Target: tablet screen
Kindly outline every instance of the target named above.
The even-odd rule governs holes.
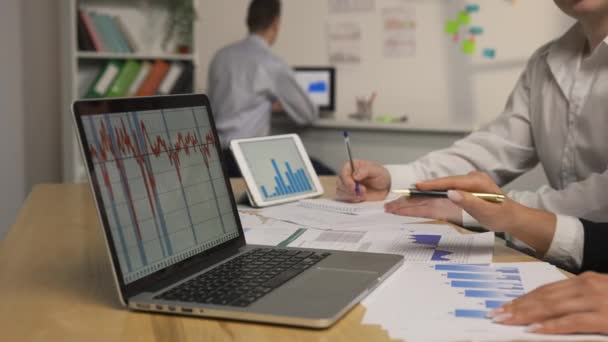
[[[284,199],[309,193],[315,193],[317,190],[311,176],[307,170],[303,159],[293,138],[287,137],[278,139],[253,141],[239,143],[246,162],[256,184],[256,186],[265,201]]]

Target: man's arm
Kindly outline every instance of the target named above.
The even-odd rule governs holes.
[[[270,76],[274,85],[272,91],[274,95],[290,118],[300,125],[309,124],[319,118],[319,112],[317,106],[313,103],[308,95],[297,82],[293,72],[287,65],[277,63],[271,72],[274,74]]]

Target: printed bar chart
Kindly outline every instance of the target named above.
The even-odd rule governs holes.
[[[458,309],[454,311],[454,316],[460,318],[470,318],[485,319],[490,311],[478,310],[474,310]]]
[[[449,272],[447,274],[448,279],[485,280],[509,281],[521,281],[521,277],[518,275],[497,275],[489,274],[471,273]]]
[[[518,269],[513,267],[498,267],[482,265],[452,265],[440,264],[434,266],[435,271],[442,272],[442,276],[449,280],[446,284],[465,298],[472,300],[464,309],[462,303],[459,307],[450,313],[456,318],[481,319],[486,319],[489,311],[500,307],[506,303],[524,294],[525,289],[523,285],[521,276]]]
[[[481,288],[488,289],[511,290],[523,290],[523,287],[518,283],[497,283],[487,282],[465,281],[452,281],[450,286],[457,288]]]
[[[435,270],[442,271],[472,272],[487,273],[503,273],[516,274],[520,272],[516,269],[518,268],[506,267],[497,267],[497,268],[489,266],[477,265],[454,265],[442,264],[435,266]]]
[[[494,309],[498,308],[507,303],[509,302],[505,301],[487,300],[486,300],[484,304],[486,308],[490,309]]]
[[[523,292],[507,292],[497,291],[477,290],[465,290],[465,296],[475,298],[496,298],[511,299],[519,297],[523,295]]]

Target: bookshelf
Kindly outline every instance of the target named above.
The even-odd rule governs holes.
[[[192,78],[186,81],[188,89],[180,93],[196,91],[197,48],[196,21],[191,18],[184,25],[184,16],[180,17],[181,21],[176,33],[167,39],[168,20],[176,17],[176,3],[184,4],[193,8],[198,13],[198,0],[69,0],[60,2],[62,69],[62,161],[64,182],[86,182],[86,174],[70,110],[72,102],[86,97],[108,64],[117,63],[124,66],[129,61],[134,61],[141,66],[145,62],[163,61],[170,65],[179,64],[184,67],[182,73],[192,73]],[[84,11],[89,17],[102,16],[113,18],[120,33],[123,33],[122,42],[128,43],[129,52],[118,50],[115,44],[111,46],[109,42],[118,44],[117,34],[107,35],[107,26],[93,26],[105,32],[95,32],[107,40],[100,51],[84,51],[79,43],[79,10]],[[189,35],[180,34],[185,28],[191,27]],[[187,41],[188,49],[178,49]],[[82,40],[82,25],[80,35]]]

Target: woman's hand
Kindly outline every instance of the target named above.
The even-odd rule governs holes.
[[[448,198],[456,205],[464,210],[476,219],[486,228],[498,232],[506,232],[523,241],[535,249],[539,256],[543,256],[549,248],[553,239],[557,219],[555,215],[544,211],[529,208],[521,205],[506,197],[503,203],[491,203],[473,196],[470,192],[502,194],[501,190],[487,174],[479,172],[472,172],[465,176],[446,177],[416,184],[419,190],[448,190]]]
[[[494,311],[490,315],[495,322],[508,325],[527,325],[530,332],[549,334],[594,333],[601,334],[608,334],[608,276],[595,273],[586,273],[580,276],[551,284],[541,287],[513,301]]]

